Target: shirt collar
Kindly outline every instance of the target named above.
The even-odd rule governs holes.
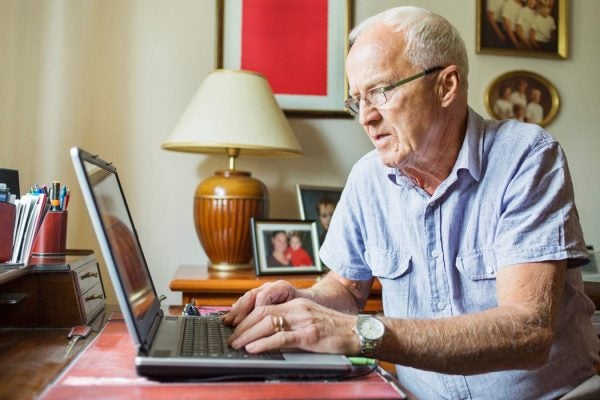
[[[459,170],[463,169],[468,170],[472,177],[478,182],[481,178],[484,130],[484,121],[482,117],[475,112],[469,106],[468,111],[468,117],[465,138],[452,171],[451,175],[456,175]]]

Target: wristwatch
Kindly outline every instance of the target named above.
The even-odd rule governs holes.
[[[385,330],[385,327],[382,321],[375,317],[369,314],[358,314],[355,328],[355,332],[358,336],[362,355],[369,357],[373,356],[379,348],[382,341]]]

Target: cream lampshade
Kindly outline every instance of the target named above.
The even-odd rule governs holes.
[[[249,172],[236,170],[235,161],[239,155],[270,157],[297,157],[302,155],[302,150],[286,118],[278,104],[265,77],[257,73],[239,70],[215,70],[206,76],[200,87],[174,128],[170,136],[162,145],[162,149],[185,152],[228,155],[230,169],[216,172],[214,176],[208,178],[197,186],[194,205],[194,222],[199,239],[210,261],[210,268],[225,271],[249,268],[252,255],[250,218],[268,218],[268,191],[263,183],[251,177]]]

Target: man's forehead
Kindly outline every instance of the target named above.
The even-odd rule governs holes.
[[[354,80],[362,86],[384,79],[390,79],[389,72],[398,68],[402,63],[403,46],[402,35],[393,32],[385,27],[369,30],[360,35],[350,50],[346,62],[346,68],[349,80],[352,86]]]
[[[396,56],[390,52],[390,48],[380,44],[373,44],[354,49],[349,53],[346,65],[346,70],[351,88],[355,88],[358,84],[358,89],[362,90],[386,80],[389,80],[400,67],[402,63],[400,55]]]

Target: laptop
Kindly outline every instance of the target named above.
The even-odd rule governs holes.
[[[337,354],[325,354],[305,352],[294,349],[251,356],[243,351],[236,351],[225,344],[217,345],[218,349],[211,349],[207,352],[202,336],[200,345],[183,343],[191,330],[205,332],[204,324],[220,324],[221,335],[231,335],[231,328],[224,326],[218,316],[180,316],[165,315],[161,309],[159,301],[117,171],[113,164],[75,146],[70,152],[76,174],[124,319],[137,350],[135,363],[138,374],[156,379],[169,380],[184,378],[207,379],[211,378],[230,379],[340,378],[352,372],[351,364],[345,356]]]

